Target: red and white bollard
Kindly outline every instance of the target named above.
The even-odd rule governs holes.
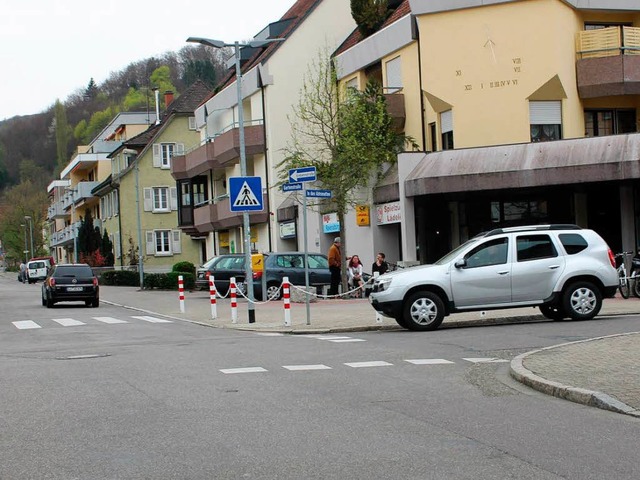
[[[178,277],[179,297],[180,303],[180,311],[181,313],[185,313],[185,302],[184,289],[183,276],[181,275],[179,276]]]
[[[229,287],[231,302],[231,313],[232,323],[235,324],[237,323],[237,304],[236,285],[236,281],[234,276],[230,280],[230,287]]]
[[[382,323],[383,321],[382,315],[377,311],[376,312],[376,318],[375,316],[376,323]],[[374,281],[378,278],[380,274],[378,273],[380,272],[375,272],[373,273]]]
[[[284,326],[291,326],[290,305],[290,286],[288,277],[284,277],[282,285],[283,292],[284,314]]]
[[[209,277],[209,289],[210,293],[211,313],[211,318],[216,320],[217,316],[216,293],[216,292],[214,280],[214,277]]]

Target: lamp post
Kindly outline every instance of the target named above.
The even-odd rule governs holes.
[[[26,224],[22,224],[19,226],[24,227],[24,235],[25,249],[23,253],[25,254],[25,265],[28,261],[28,253],[29,253],[27,241],[27,228]]]
[[[24,216],[24,218],[27,222],[29,226],[30,238],[31,256],[35,258],[34,244],[32,225],[33,225],[31,216]]]
[[[242,76],[240,58],[240,47],[244,47],[259,48],[271,43],[283,41],[283,38],[259,40],[243,43],[236,41],[233,43],[226,43],[223,41],[199,37],[189,37],[186,42],[197,43],[215,48],[233,47],[235,56],[236,83],[238,112],[240,160],[241,176],[246,177],[247,173],[244,128],[242,87],[241,82]],[[255,319],[254,296],[250,239],[250,228],[249,211],[243,211],[243,227],[245,262],[245,283],[247,288],[248,300],[248,317],[249,323],[254,323]]]

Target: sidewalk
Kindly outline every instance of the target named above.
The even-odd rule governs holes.
[[[542,392],[579,403],[640,417],[640,331],[564,344],[533,351],[516,357],[511,363],[511,375],[519,381]],[[140,291],[135,287],[119,287],[101,286],[101,298],[103,302],[214,327],[253,331],[296,334],[344,332],[375,330],[402,330],[394,320],[385,317],[377,318],[367,299],[319,300],[309,305],[309,317],[305,303],[292,303],[290,308],[291,326],[284,326],[284,309],[282,301],[258,302],[254,307],[255,323],[248,324],[248,302],[242,298],[238,300],[237,324],[232,323],[229,299],[217,299],[217,319],[212,319],[209,293],[204,291],[185,292],[185,312],[181,314],[178,293],[153,290]],[[499,324],[547,321],[535,307],[481,312],[470,312],[455,314],[445,318],[441,328],[450,326],[493,325]],[[617,297],[605,300],[599,316],[634,314],[640,314],[640,300],[633,298],[626,300]]]

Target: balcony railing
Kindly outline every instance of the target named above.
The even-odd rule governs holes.
[[[590,98],[625,95],[640,95],[640,28],[624,26],[578,32],[576,40],[577,66],[576,64],[578,92],[581,98]]]
[[[406,116],[404,96],[402,87],[399,88],[395,87],[386,87],[383,91],[387,106],[387,110],[392,120],[392,126],[396,132],[403,132],[405,124]]]
[[[68,215],[65,211],[62,201],[58,201],[48,207],[48,214],[47,216],[48,220],[52,220],[56,218],[62,218]]]
[[[68,226],[61,230],[55,232],[51,235],[50,240],[50,245],[51,247],[67,245],[73,243],[77,235],[77,230],[80,225],[79,221],[73,224]]]
[[[204,233],[238,227],[243,225],[243,212],[231,212],[230,207],[230,200],[228,195],[224,195],[199,205],[194,208],[194,226],[200,233]],[[250,224],[257,224],[267,222],[269,218],[269,205],[267,191],[263,191],[264,210],[260,212],[249,212]]]

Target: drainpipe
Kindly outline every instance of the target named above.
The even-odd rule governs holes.
[[[267,189],[267,195],[269,198],[269,161],[267,140],[266,123],[266,111],[265,92],[265,88],[263,84],[261,87],[261,97],[263,116],[263,134],[265,141],[265,181]],[[270,201],[269,203],[269,208],[267,220],[268,226],[268,238],[269,252],[273,251],[272,242],[272,225],[271,210],[272,206]]]
[[[420,93],[421,122],[422,144],[423,151],[427,151],[426,139],[425,122],[425,114],[424,97],[422,87],[422,64],[420,43],[419,36],[419,32],[417,22],[415,16],[412,16],[412,23],[413,37],[417,40],[418,54],[418,66]]]
[[[159,90],[158,88],[154,88],[153,90],[155,94],[155,100],[156,118],[155,125],[161,124],[160,123],[160,116],[159,95]]]

